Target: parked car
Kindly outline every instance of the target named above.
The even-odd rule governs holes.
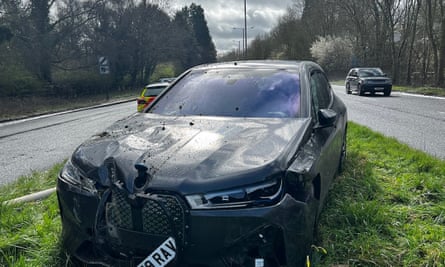
[[[137,99],[137,110],[138,112],[142,112],[163,90],[169,86],[169,82],[157,82],[159,83],[154,83],[146,85],[143,90],[141,94]]]
[[[386,96],[390,96],[392,89],[392,80],[379,68],[364,68],[353,68],[349,71],[345,81],[346,93],[351,95],[352,91],[356,91],[358,95],[363,96],[366,92],[370,92],[372,95],[376,92],[382,92]]]
[[[189,266],[212,267],[235,266],[302,266],[312,244],[314,228],[334,177],[342,165],[346,154],[347,111],[345,105],[334,93],[322,69],[316,63],[305,61],[242,61],[198,66],[186,71],[142,113],[136,113],[119,121],[79,146],[66,163],[58,176],[57,191],[62,223],[62,240],[67,252],[83,264],[92,264],[110,266]]]

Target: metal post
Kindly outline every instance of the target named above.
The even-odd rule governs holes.
[[[247,25],[246,8],[246,0],[244,0],[244,32],[246,32],[242,35],[244,35],[244,42],[245,40],[244,46],[245,50],[244,48],[244,58],[247,59]]]
[[[245,29],[243,28],[235,27],[231,28],[234,29],[241,30],[242,34],[242,52],[239,53],[243,55],[241,56],[240,57],[244,58],[245,54]]]

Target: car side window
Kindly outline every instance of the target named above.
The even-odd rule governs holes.
[[[316,115],[320,109],[324,109],[329,107],[331,100],[331,89],[328,81],[324,74],[318,71],[316,71],[311,74],[311,81],[310,79],[311,87],[311,94],[313,106],[313,110],[314,114],[312,115]]]

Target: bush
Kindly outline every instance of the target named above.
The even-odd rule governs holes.
[[[0,68],[0,96],[4,97],[7,96],[13,96],[11,97],[22,96],[32,94],[38,94],[42,92],[45,84],[41,81],[32,75],[28,72],[13,65],[6,68]]]
[[[174,77],[176,76],[175,72],[175,68],[173,64],[171,63],[162,63],[157,65],[153,73],[150,78],[150,83],[159,81],[161,78],[165,78]]]
[[[328,72],[336,70],[341,71],[347,72],[350,67],[351,60],[353,53],[353,48],[350,42],[349,42],[344,38],[329,36],[323,37],[319,36],[317,41],[314,42],[310,48],[311,54],[324,69]]]
[[[68,95],[74,97],[89,95],[99,94],[104,93],[108,93],[111,89],[111,85],[112,81],[109,75],[101,75],[96,72],[90,71],[72,71],[70,72],[61,72],[54,74],[54,78],[53,80],[55,87],[54,93],[57,95]]]

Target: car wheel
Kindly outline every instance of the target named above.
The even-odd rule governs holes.
[[[384,91],[384,96],[390,96],[391,92],[391,88],[386,88]]]
[[[358,83],[357,88],[358,92],[360,96],[363,96],[365,92],[364,91],[361,85],[359,84]]]
[[[348,83],[346,83],[346,92],[347,94],[351,94],[352,92],[350,88],[350,84]]]

